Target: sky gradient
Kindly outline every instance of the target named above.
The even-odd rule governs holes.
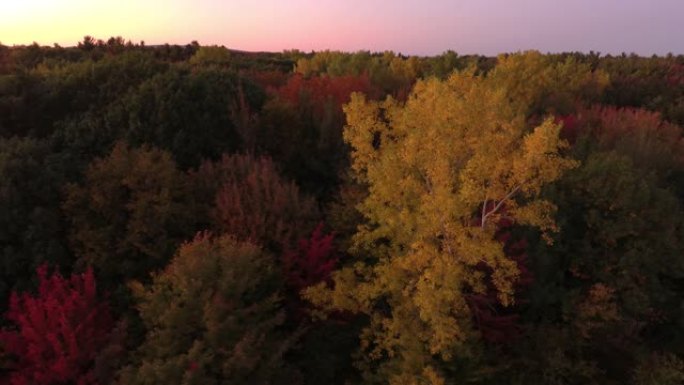
[[[172,43],[185,44],[197,39],[203,45],[216,44],[249,51],[279,51],[296,48],[304,51],[330,49],[352,51],[363,49],[375,51],[391,50],[407,54],[434,55],[450,49],[460,53],[492,54],[530,49],[546,52],[577,51],[595,51],[614,54],[634,52],[643,55],[674,53],[684,55],[684,0],[297,0],[0,0],[0,42],[7,45],[38,43],[48,45],[55,43],[65,46],[75,45],[85,34],[106,40],[109,36],[121,36],[136,42],[143,40],[148,44]]]

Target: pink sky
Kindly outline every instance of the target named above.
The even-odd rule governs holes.
[[[320,0],[6,0],[0,2],[0,41],[4,44],[29,44],[34,41],[44,44],[74,45],[86,34],[105,39],[111,36],[119,36],[136,41],[145,40],[147,44],[172,43],[185,44],[195,39],[202,44],[218,44],[237,49],[278,51],[294,48],[305,50],[336,49],[350,51],[364,49],[377,51],[390,50],[410,54],[437,54],[449,49],[462,53],[490,54],[528,49],[547,51],[600,51],[606,53],[635,52],[642,54],[684,53],[684,21],[684,1],[676,0]]]

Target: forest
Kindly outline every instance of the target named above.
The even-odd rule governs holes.
[[[86,35],[77,46],[0,46],[0,385],[122,384],[472,385],[674,385],[684,383],[684,56],[603,55],[595,52],[554,54],[526,51],[490,57],[447,52],[430,58],[387,52],[247,52],[203,45],[147,45],[114,37],[103,41]]]

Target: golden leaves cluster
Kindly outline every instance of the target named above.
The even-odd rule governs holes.
[[[500,58],[499,66],[486,76],[472,69],[456,72],[444,81],[433,79],[419,81],[405,104],[391,98],[378,102],[355,93],[345,108],[348,123],[343,136],[352,148],[352,167],[358,179],[369,186],[369,195],[359,207],[366,219],[355,236],[355,252],[372,256],[379,262],[370,265],[359,263],[336,272],[334,289],[320,286],[305,293],[311,301],[324,307],[366,313],[371,317],[371,324],[362,337],[371,358],[385,357],[398,362],[402,371],[419,377],[433,359],[448,360],[455,356],[467,355],[467,343],[476,337],[470,323],[467,293],[483,293],[490,278],[503,305],[514,303],[513,287],[519,272],[516,264],[504,255],[501,244],[495,238],[498,221],[505,217],[517,223],[534,226],[545,232],[555,230],[553,219],[555,205],[539,198],[541,187],[558,179],[564,172],[578,164],[562,154],[567,144],[559,138],[560,126],[550,116],[531,126],[529,113],[539,97],[553,92],[571,94],[587,84],[561,80],[564,74],[589,71],[566,62],[549,68],[547,63],[529,64],[545,58],[535,52]],[[589,72],[581,74],[582,79],[595,79],[594,75]],[[481,267],[486,265],[492,272],[488,278]],[[546,90],[555,85],[566,89]]]

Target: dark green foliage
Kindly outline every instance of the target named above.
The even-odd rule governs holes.
[[[604,69],[609,73],[611,80],[611,86],[607,89],[604,101],[605,103],[624,107],[638,107],[661,112],[666,119],[678,124],[684,124],[684,61],[682,56],[652,57],[647,58],[634,55],[622,55],[622,56],[602,58],[599,62],[599,67]]]
[[[100,154],[108,149],[116,139],[123,138],[133,145],[149,144],[169,151],[181,168],[196,167],[205,159],[218,159],[222,153],[236,151],[242,147],[243,140],[239,117],[241,109],[257,109],[262,101],[263,95],[257,87],[228,70],[216,68],[197,68],[174,67],[147,80],[121,98],[114,101],[103,110],[92,111],[64,123],[55,140],[71,152]]]
[[[53,134],[56,124],[65,119],[73,119],[80,114],[89,111],[98,112],[102,108],[123,95],[129,90],[165,68],[163,64],[155,61],[149,53],[131,51],[97,61],[87,60],[73,63],[60,61],[48,62],[28,71],[18,71],[9,75],[0,75],[0,132],[0,136],[19,135],[27,135],[44,137]]]
[[[534,314],[564,331],[564,349],[581,349],[571,354],[604,376],[593,379],[604,384],[609,379],[625,381],[633,362],[659,346],[681,346],[684,330],[681,298],[684,291],[684,264],[681,259],[683,232],[682,211],[674,194],[656,186],[653,176],[640,174],[629,159],[614,152],[592,154],[583,165],[560,184],[555,200],[559,205],[559,223],[564,232],[551,249],[539,250],[536,274],[539,286],[532,293]],[[548,333],[537,336],[547,340]]]
[[[154,276],[152,284],[147,287],[137,284],[133,286],[141,316],[148,330],[147,338],[139,350],[137,363],[123,369],[120,384],[297,384],[297,374],[285,366],[282,357],[291,347],[298,334],[287,334],[279,330],[284,320],[279,293],[280,279],[271,257],[252,244],[239,242],[229,236],[213,239],[206,235],[198,235],[193,242],[184,244],[168,267],[162,272]]]
[[[203,159],[217,159],[222,153],[234,151],[240,148],[241,140],[232,119],[232,109],[237,102],[238,79],[232,72],[219,70],[191,70],[180,68],[175,68],[148,81],[122,102],[124,111],[124,134],[131,143],[149,143],[170,151],[181,167],[198,166]]]
[[[168,153],[161,150],[150,148],[131,148],[124,143],[118,143],[107,157],[96,159],[85,172],[85,179],[82,184],[71,184],[66,187],[63,208],[70,224],[70,237],[73,250],[81,264],[94,266],[106,285],[121,284],[130,279],[141,279],[146,277],[150,271],[163,267],[168,261],[179,244],[197,231],[193,225],[194,213],[185,175],[179,171]]]
[[[620,384],[632,381],[634,366],[652,362],[650,356],[662,350],[681,355],[684,338],[684,261],[681,257],[684,250],[684,211],[676,188],[668,181],[673,173],[681,172],[681,129],[662,123],[653,114],[624,110],[585,110],[574,128],[579,135],[574,148],[575,156],[582,160],[582,166],[568,173],[548,194],[559,207],[557,217],[561,232],[552,247],[539,244],[533,264],[536,283],[530,293],[531,302],[526,315],[533,331],[527,335],[527,345],[518,352],[520,356],[532,355],[523,360],[530,372],[518,374],[523,382]],[[636,383],[643,383],[644,373],[637,373]]]
[[[61,171],[52,163],[50,150],[46,142],[35,139],[0,139],[0,314],[4,312],[10,289],[25,290],[30,288],[36,267],[46,262],[61,267],[68,272],[73,262],[67,250],[66,235],[64,231],[64,220],[60,214],[60,190],[63,179]]]
[[[296,348],[286,357],[288,361],[297,366],[302,374],[303,384],[308,385],[326,384],[331,385],[355,383],[359,383],[360,378],[353,365],[353,356],[360,343],[357,337],[364,322],[363,318],[337,317],[340,319],[333,319],[315,322],[308,326],[306,333],[303,335]]]

